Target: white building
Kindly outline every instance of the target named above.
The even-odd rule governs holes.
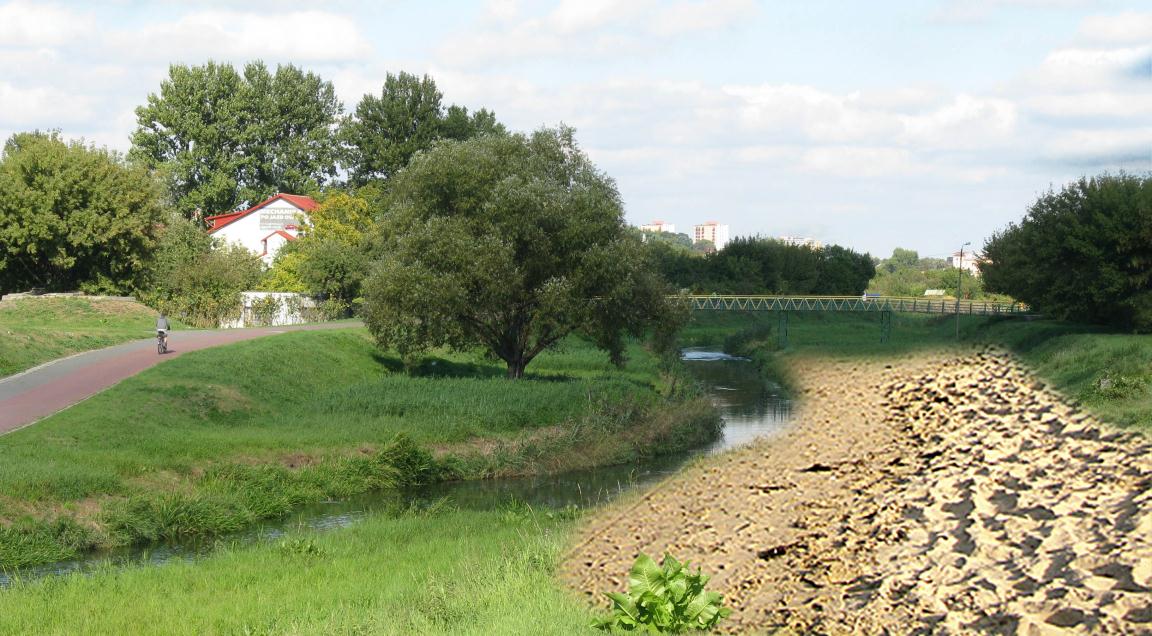
[[[778,240],[788,245],[807,247],[814,249],[819,249],[823,247],[822,242],[816,239],[807,237],[784,236],[780,236]]]
[[[205,221],[209,224],[208,234],[219,237],[227,242],[243,246],[261,257],[266,264],[270,264],[278,251],[285,244],[296,239],[303,224],[307,222],[309,212],[316,208],[317,204],[315,200],[307,196],[278,193],[264,201],[247,209],[206,217]]]
[[[709,221],[703,224],[694,226],[693,242],[709,241],[714,245],[716,250],[721,250],[729,241],[729,226],[720,224],[715,221]]]
[[[645,225],[641,225],[640,230],[648,232],[675,233],[675,225],[667,223],[661,220],[655,220],[650,223]]]
[[[985,261],[982,256],[974,253],[967,253],[955,252],[951,258],[951,266],[954,268],[961,268],[976,276],[980,276],[979,264]]]

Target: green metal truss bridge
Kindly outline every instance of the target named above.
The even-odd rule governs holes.
[[[973,301],[969,300],[862,296],[851,297],[829,296],[752,296],[711,294],[685,296],[694,311],[776,311],[779,316],[778,336],[781,346],[787,346],[788,312],[851,312],[880,314],[881,342],[888,342],[892,327],[891,316],[892,312],[953,315],[1020,317],[1034,316],[1029,307],[1020,303]]]

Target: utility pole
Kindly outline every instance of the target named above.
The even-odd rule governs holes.
[[[958,264],[958,284],[955,311],[956,309],[956,339],[959,340],[960,336],[960,302],[962,291],[963,257],[964,259],[964,247],[970,245],[970,242],[966,242],[961,246]]]

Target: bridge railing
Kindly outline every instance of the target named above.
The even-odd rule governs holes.
[[[1020,316],[1030,314],[1029,306],[1019,303],[961,300],[889,297],[785,296],[716,295],[687,295],[693,310],[770,311],[904,312],[908,313],[990,315]]]

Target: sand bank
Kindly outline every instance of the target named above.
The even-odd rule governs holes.
[[[625,588],[628,568],[640,550],[656,556],[666,551],[703,567],[735,612],[725,626],[729,631],[863,634],[970,633],[1152,633],[1152,447],[1144,438],[1107,429],[1039,383],[1009,355],[992,350],[969,354],[921,356],[894,361],[797,359],[792,362],[802,396],[798,425],[786,435],[697,464],[642,496],[617,503],[592,516],[561,570],[569,584],[592,595]]]

